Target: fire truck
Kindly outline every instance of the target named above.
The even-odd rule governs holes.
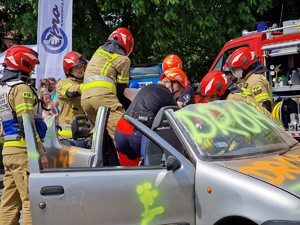
[[[273,93],[274,105],[272,114],[282,122],[283,126],[288,133],[299,140],[300,138],[300,109],[299,111],[300,96],[300,20],[291,20],[287,21],[284,21],[282,27],[265,28],[265,29],[248,32],[249,31],[243,31],[243,36],[229,41],[223,47],[217,56],[209,70],[220,70],[222,71],[224,63],[231,53],[238,48],[245,46],[249,47],[259,56],[259,60],[267,67],[268,71],[265,75],[271,85]]]

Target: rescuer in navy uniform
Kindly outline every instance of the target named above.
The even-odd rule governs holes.
[[[166,106],[177,105],[176,100],[179,96],[188,86],[188,80],[186,74],[180,69],[174,67],[166,70],[162,76],[162,80],[157,84],[151,84],[144,87],[139,91],[130,105],[124,114],[135,118],[149,127],[151,127],[155,116],[162,107]],[[117,124],[115,135],[115,139],[119,158],[121,166],[138,166],[140,159],[141,138],[142,134],[131,125],[122,117]]]

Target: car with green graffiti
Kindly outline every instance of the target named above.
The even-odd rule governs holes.
[[[52,168],[41,169],[35,136],[31,122],[27,114],[23,114],[23,119],[27,143],[30,168],[29,187],[33,224],[45,225],[56,224],[73,225],[86,224],[93,225],[99,224],[114,225],[121,224],[132,225],[169,224],[186,225],[190,224],[205,225],[290,225],[300,224],[300,144],[282,129],[252,106],[245,103],[232,101],[216,101],[211,103],[190,105],[181,109],[170,107],[162,108],[155,118],[151,129],[132,117],[125,117],[134,127],[142,132],[141,161],[139,166],[129,167],[110,165],[109,159],[112,146],[107,136],[106,127],[109,111],[107,107],[99,107],[92,139],[92,145],[90,149],[73,145],[65,145],[57,137],[55,118],[51,118],[47,123],[49,128],[45,140],[45,150],[52,161]]]

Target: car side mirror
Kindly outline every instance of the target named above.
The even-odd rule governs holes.
[[[85,138],[89,136],[91,131],[92,130],[94,126],[93,124],[86,115],[77,115],[73,117],[71,126],[72,134],[73,139],[76,140],[80,138]]]
[[[169,172],[170,170],[174,171],[180,168],[181,167],[181,163],[176,157],[172,156],[168,156],[166,163],[166,167]]]

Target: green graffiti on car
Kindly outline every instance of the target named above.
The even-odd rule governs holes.
[[[230,136],[230,132],[245,137],[250,137],[254,134],[261,134],[264,130],[268,130],[268,126],[274,126],[275,124],[270,120],[266,120],[266,117],[259,111],[255,108],[250,106],[246,107],[237,103],[233,101],[228,105],[205,104],[201,104],[198,106],[191,106],[193,110],[180,110],[175,113],[177,118],[182,121],[185,127],[197,143],[201,144],[208,138],[215,138],[218,134],[222,134],[225,136]]]
[[[152,189],[152,184],[150,182],[146,182],[142,184],[137,186],[136,191],[139,196],[139,201],[143,204],[144,208],[144,210],[141,215],[142,219],[140,224],[143,225],[147,225],[158,215],[163,213],[164,212],[164,208],[163,206],[153,207],[154,203],[155,205],[155,200],[158,196],[160,192],[156,189]]]
[[[293,192],[298,191],[300,190],[300,189],[300,182],[297,183],[291,186],[291,191],[295,191]]]

